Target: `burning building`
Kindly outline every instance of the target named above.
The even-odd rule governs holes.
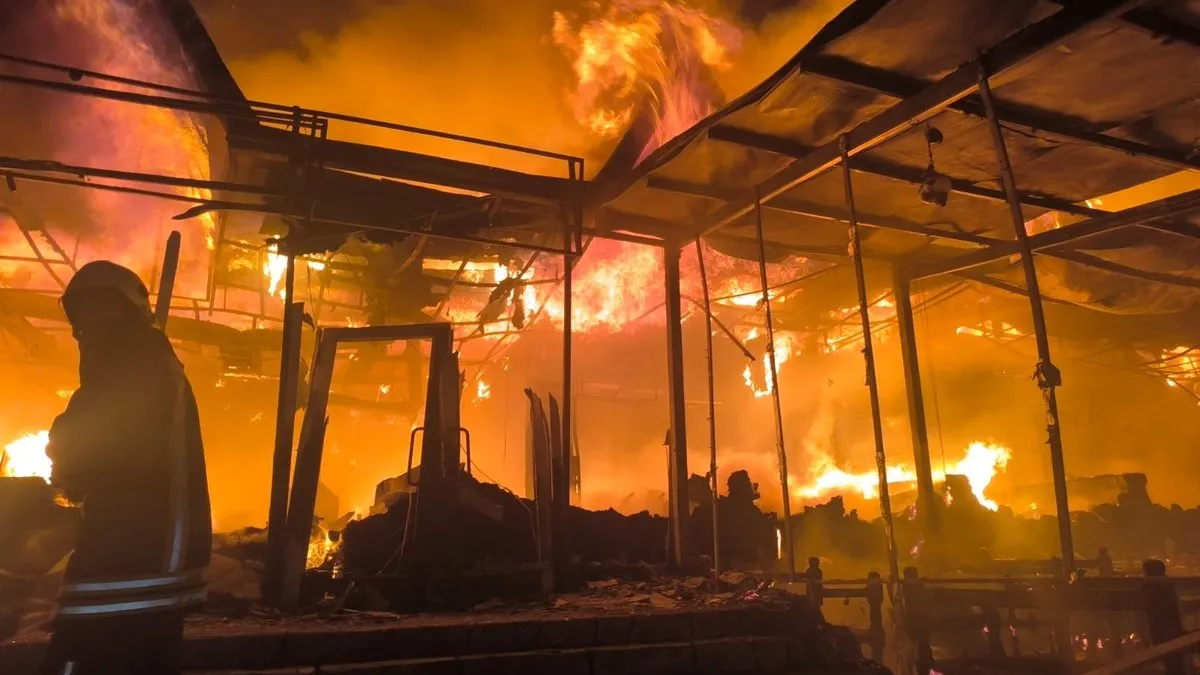
[[[320,372],[318,330],[449,323],[457,362],[461,426],[469,430],[474,475],[530,497],[527,388],[558,395],[565,443],[578,447],[577,505],[681,517],[687,480],[716,448],[716,485],[746,468],[769,510],[816,505],[838,495],[873,518],[880,494],[931,496],[948,477],[966,476],[972,498],[989,510],[1055,511],[1018,488],[1096,474],[1144,471],[1167,500],[1186,502],[1194,486],[1178,476],[1176,451],[1200,439],[1197,417],[1195,106],[1191,83],[1144,81],[1145,69],[1193,58],[1195,46],[1091,7],[975,1],[950,9],[925,0],[822,2],[782,15],[659,0],[618,0],[589,7],[546,7],[535,34],[501,39],[519,58],[545,61],[528,85],[545,99],[508,91],[525,122],[500,125],[499,100],[377,109],[338,81],[363,68],[378,89],[405,90],[417,76],[388,76],[361,46],[377,36],[363,17],[290,52],[255,53],[227,9],[181,0],[29,0],[4,9],[33,30],[5,35],[0,87],[28,104],[4,109],[0,145],[1,318],[12,367],[4,473],[45,476],[36,445],[73,386],[70,344],[55,297],[79,263],[107,257],[137,269],[155,293],[168,232],[184,235],[169,325],[204,408],[216,522],[226,530],[267,521],[276,438],[289,438]],[[317,462],[328,495],[312,507],[326,521],[373,511],[379,482],[406,473],[429,407],[427,387],[440,357],[422,337],[339,345],[328,376],[330,421]],[[1066,375],[1052,426],[1062,430],[1057,472],[1044,451],[1045,412],[1029,376],[1038,361],[1045,393],[1054,391],[1053,363]],[[991,131],[1000,128],[1016,187],[1001,181]],[[494,63],[490,45],[473,45],[450,60]],[[288,325],[292,352],[284,351],[285,308],[297,301],[308,318]],[[1040,289],[1031,288],[1019,261],[1035,253]],[[711,337],[713,397],[705,389],[705,352]],[[980,96],[980,67],[997,91],[993,102]],[[414,24],[436,30],[446,18],[432,12]],[[864,349],[877,401],[862,386]],[[892,37],[919,31],[930,37],[901,44]],[[1013,243],[1015,217],[1030,247]],[[1030,295],[1046,319],[1031,318]],[[414,17],[383,7],[384,18]]]

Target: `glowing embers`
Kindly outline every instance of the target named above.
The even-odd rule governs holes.
[[[33,433],[26,434],[4,446],[3,455],[0,459],[0,476],[7,477],[39,477],[49,482],[51,476],[52,462],[46,452],[48,441],[48,431],[44,430]]]
[[[554,12],[553,40],[572,61],[576,87],[568,98],[577,119],[594,133],[613,138],[625,130],[639,105],[647,103],[654,116],[655,127],[639,156],[638,162],[662,145],[716,110],[724,99],[712,75],[730,67],[730,56],[740,48],[742,36],[737,28],[681,1],[655,0],[613,0],[606,5],[592,4],[593,17],[574,26],[571,18],[559,12]]]
[[[960,475],[966,478],[977,501],[984,507],[993,511],[998,510],[998,504],[986,496],[986,490],[996,476],[1005,470],[1011,457],[1011,450],[1001,445],[976,441],[967,447],[961,460],[946,466],[944,471],[933,470],[933,481],[943,481],[947,475]],[[793,494],[800,499],[819,499],[841,492],[853,492],[868,500],[878,497],[878,472],[874,470],[855,473],[851,473],[835,466],[832,458],[823,455],[813,459],[814,476],[808,483],[793,489]],[[903,465],[887,466],[887,477],[890,488],[900,485],[912,486],[917,480],[917,475],[913,470]]]

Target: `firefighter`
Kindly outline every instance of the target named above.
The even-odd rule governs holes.
[[[80,349],[79,387],[50,430],[47,453],[53,461],[52,483],[83,508],[76,548],[66,568],[53,635],[41,673],[47,675],[138,674],[179,673],[184,614],[204,601],[203,571],[210,559],[212,528],[205,466],[196,402],[173,348],[154,320],[147,289],[134,272],[105,260],[83,265],[68,284],[61,302]]]

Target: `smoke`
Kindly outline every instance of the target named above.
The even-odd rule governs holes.
[[[595,14],[594,6],[582,0],[534,0],[518,3],[465,0],[435,3],[399,3],[359,0],[334,13],[328,3],[290,2],[278,27],[262,8],[207,0],[198,3],[198,10],[244,93],[254,99],[335,111],[585,157],[594,173],[617,142],[582,125],[571,105],[579,96],[569,58],[552,40],[555,15]],[[769,16],[758,27],[750,27],[733,3],[709,1],[694,3],[697,8],[739,26],[744,33],[741,50],[728,69],[713,72],[725,99],[740,95],[784,63],[845,5],[849,0],[814,0]],[[498,165],[524,171],[564,176],[566,169],[561,163],[412,135],[338,123],[331,127],[331,137]],[[254,44],[271,45],[255,52]]]

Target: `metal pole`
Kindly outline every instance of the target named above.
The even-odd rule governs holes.
[[[1025,227],[1025,221],[1015,183],[1015,178],[990,88],[986,67],[981,60],[978,64],[979,91],[989,123],[994,147],[1018,245],[1031,307],[1038,357],[1034,377],[1043,394],[1047,423],[1048,443],[1050,451],[1063,570],[1063,575],[1068,575],[1075,569],[1074,554],[1064,460],[1055,388],[1062,384],[1060,372],[1051,360],[1047,330],[1034,257]]]
[[[910,280],[899,266],[893,266],[893,291],[896,307],[897,324],[906,392],[909,423],[912,441],[915,471],[917,475],[918,501],[918,516],[924,529],[935,532],[937,525],[937,508],[932,475],[931,456],[926,422],[912,304]]]
[[[712,497],[713,576],[719,578],[721,571],[719,523],[717,508],[718,504],[717,450],[715,412],[715,390],[713,340],[713,323],[707,274],[703,253],[703,240],[697,236],[696,241],[696,251],[702,287],[704,309],[707,364],[708,412],[710,455],[709,477]]]
[[[565,487],[564,493],[555,495],[557,529],[554,533],[553,543],[557,554],[554,561],[557,584],[560,574],[565,574],[565,569],[569,561],[567,523],[570,507],[570,497],[572,454],[570,450],[572,442],[572,352],[573,332],[572,328],[573,296],[573,278],[574,259],[564,255],[564,278],[563,283],[564,295],[562,400],[560,404],[560,454],[556,468],[566,472],[566,476],[554,475],[554,488]]]
[[[682,332],[682,300],[680,292],[680,250],[677,246],[669,245],[663,248],[666,303],[669,408],[670,428],[669,466],[668,470],[670,538],[669,549],[670,565],[677,570],[682,566],[687,549],[687,520],[689,503],[687,485],[689,476],[687,450],[686,421],[686,402],[684,388],[684,374]]]
[[[771,379],[770,386],[774,409],[777,453],[782,495],[783,521],[783,543],[786,549],[789,581],[794,581],[796,572],[795,555],[791,525],[790,490],[782,412],[779,391],[779,382],[775,348],[773,323],[766,266],[766,259],[762,217],[762,199],[756,199],[755,206],[756,226],[759,254],[759,268],[762,291],[762,303],[765,309],[767,333],[767,354]]]
[[[288,251],[284,297],[285,301],[275,436],[268,522],[267,558],[262,591],[267,603],[279,603],[282,599],[283,577],[286,564],[288,507],[292,456],[294,445],[295,414],[297,409],[299,355],[301,347],[301,333],[303,322],[304,304],[291,302],[294,289],[295,255]]]
[[[179,262],[181,245],[181,232],[172,230],[168,238],[164,254],[163,265],[158,285],[155,312],[155,317],[160,329],[165,330],[170,310],[170,306]]]
[[[868,388],[872,417],[881,514],[884,522],[890,575],[893,581],[900,579],[887,472],[887,464],[873,351],[868,301],[856,209],[853,194],[852,181],[846,137],[843,135],[841,141],[841,160],[846,202],[849,220],[850,254],[854,264],[859,305],[859,311],[863,334],[863,353],[865,361],[866,383]]]

